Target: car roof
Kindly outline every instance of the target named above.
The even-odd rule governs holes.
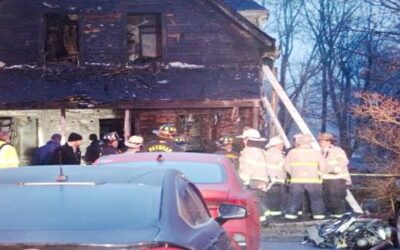
[[[160,154],[164,159],[164,161],[187,161],[203,163],[211,163],[226,164],[230,164],[229,160],[224,155],[203,153],[176,152],[146,152],[142,153],[127,153],[115,155],[109,155],[100,157],[96,162],[96,164],[101,164],[113,162],[132,161],[155,161]]]
[[[106,166],[102,168],[98,168],[90,166],[74,165],[67,165],[59,166],[53,165],[51,166],[31,166],[16,168],[0,169],[0,184],[11,183],[40,182],[56,182],[57,177],[60,173],[60,170],[68,178],[68,182],[78,182],[111,183],[137,183],[161,186],[164,179],[169,169],[149,168],[150,167],[142,168],[136,168],[134,172],[130,167],[122,167],[116,172],[114,168]]]
[[[17,169],[6,169],[0,170],[0,220],[0,244],[9,243],[36,243],[107,244],[126,244],[154,240],[162,227],[160,218],[163,209],[170,211],[175,210],[168,207],[175,205],[164,202],[172,197],[165,197],[173,194],[174,176],[181,174],[175,170],[144,168],[130,169],[118,168],[118,170],[106,167],[102,168],[71,166],[63,166],[63,173],[70,178],[67,182],[59,183],[55,182],[39,183],[53,177],[59,172],[58,167],[44,166],[46,167],[24,167]],[[77,185],[67,185],[73,182]]]

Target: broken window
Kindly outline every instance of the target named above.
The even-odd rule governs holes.
[[[15,128],[15,121],[10,117],[0,117],[0,131],[2,131],[7,132],[11,134],[11,138],[12,140],[13,131]]]
[[[144,62],[160,57],[161,57],[162,46],[161,45],[161,19],[159,14],[128,14],[127,17],[127,40],[129,57],[129,61],[133,62],[137,61]]]
[[[53,13],[51,14],[46,14],[45,17],[46,29],[45,52],[45,56],[46,62],[62,62],[77,63],[79,54],[79,16],[75,14],[67,14]]]

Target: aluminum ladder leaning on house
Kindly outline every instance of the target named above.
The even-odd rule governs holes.
[[[266,95],[267,83],[271,85],[278,97],[282,102],[286,108],[288,112],[303,134],[309,134],[313,137],[312,147],[316,149],[321,150],[320,146],[302,117],[276,78],[268,66],[264,65],[262,68],[262,79],[261,98],[262,102],[268,113],[268,114],[277,130],[280,136],[283,138],[286,148],[290,148],[290,143],[287,136],[278,119]],[[362,209],[352,194],[348,189],[346,199],[346,200],[354,212],[362,214],[363,210]]]

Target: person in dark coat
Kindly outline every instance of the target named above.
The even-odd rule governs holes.
[[[90,165],[94,162],[99,158],[101,149],[100,144],[98,138],[96,134],[90,134],[89,136],[89,140],[91,140],[91,144],[86,148],[85,161],[86,163]]]
[[[35,155],[33,162],[33,165],[50,165],[54,151],[59,147],[60,147],[61,137],[62,139],[61,134],[56,133],[52,135],[50,140],[43,146],[38,148]]]
[[[68,142],[62,146],[58,147],[53,154],[52,159],[52,164],[72,165],[81,163],[81,152],[79,147],[81,143],[82,139],[82,135],[75,133],[71,133],[68,138]]]
[[[149,152],[183,152],[183,150],[180,146],[176,144],[173,138],[176,136],[177,132],[175,125],[171,124],[164,124],[157,130],[153,130],[153,133],[157,135],[158,139],[156,140],[151,141],[144,146],[144,151]]]
[[[106,155],[120,154],[121,153],[118,149],[119,141],[121,140],[116,131],[105,134],[104,133],[103,139],[104,143],[101,148],[101,152],[100,154],[101,156]]]

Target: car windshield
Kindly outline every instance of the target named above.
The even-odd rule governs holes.
[[[172,161],[168,162],[135,162],[113,163],[109,165],[115,166],[119,166],[142,167],[159,167],[171,169],[175,169],[181,172],[192,182],[196,184],[216,184],[226,182],[227,179],[225,170],[222,165],[210,163],[186,162],[176,162]]]

